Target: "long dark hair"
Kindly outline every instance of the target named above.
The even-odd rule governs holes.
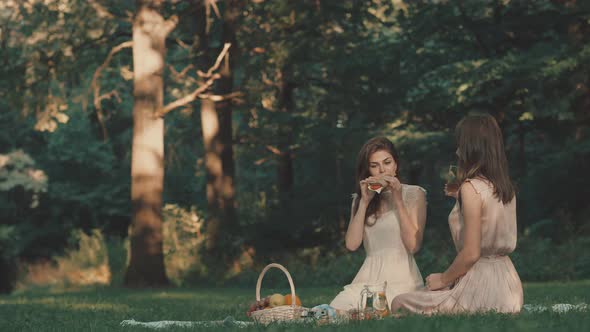
[[[357,212],[361,196],[361,190],[359,182],[364,179],[370,176],[369,167],[369,159],[373,153],[381,150],[386,151],[392,155],[397,167],[399,174],[399,156],[393,143],[385,137],[375,137],[366,142],[358,153],[356,165],[356,183],[355,183],[357,198],[353,210],[353,216]],[[376,213],[381,201],[381,195],[375,195],[368,205],[366,213],[365,221],[368,225],[367,221],[368,217]]]
[[[483,177],[492,183],[494,187],[494,195],[505,204],[511,201],[515,194],[514,186],[509,176],[508,164],[504,148],[503,140],[501,131],[494,117],[488,114],[477,114],[464,117],[458,124],[456,128],[456,136],[458,148],[457,152],[458,158],[458,170],[457,175],[459,183],[463,183],[467,179],[479,177]]]

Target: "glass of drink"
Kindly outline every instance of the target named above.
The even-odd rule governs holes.
[[[451,196],[456,197],[459,189],[459,185],[457,177],[457,166],[455,165],[450,165],[447,172],[445,172],[444,177],[443,175],[445,182],[445,193],[447,196]]]
[[[389,315],[389,305],[386,297],[387,281],[377,284],[365,285],[361,293],[361,301],[360,310],[364,312],[365,316],[363,317],[366,319],[378,319],[383,318]]]

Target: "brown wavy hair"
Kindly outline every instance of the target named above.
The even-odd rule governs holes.
[[[458,124],[456,128],[456,138],[458,147],[457,151],[458,159],[458,168],[457,175],[459,183],[463,183],[465,180],[478,177],[485,178],[493,184],[494,188],[494,195],[505,204],[511,201],[515,195],[515,189],[509,175],[508,164],[504,148],[502,133],[494,117],[488,114],[475,114],[464,117]]]
[[[393,143],[385,137],[374,137],[366,142],[360,150],[357,157],[355,183],[357,198],[354,205],[353,211],[353,215],[357,213],[361,195],[360,181],[370,176],[369,167],[369,159],[372,154],[381,150],[386,151],[392,155],[397,167],[397,173],[399,174],[400,165],[399,160],[399,156]],[[381,201],[381,195],[375,195],[368,205],[365,217],[365,224],[373,226],[367,222],[368,217],[376,213]]]

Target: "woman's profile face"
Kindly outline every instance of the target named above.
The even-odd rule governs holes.
[[[393,157],[390,153],[385,150],[380,150],[373,153],[369,158],[369,172],[371,176],[376,176],[385,175],[396,176],[397,169],[397,165]]]

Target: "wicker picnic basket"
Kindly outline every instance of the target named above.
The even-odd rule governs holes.
[[[290,284],[292,303],[291,305],[284,305],[251,312],[251,316],[257,323],[266,324],[273,322],[283,322],[300,320],[302,319],[301,315],[303,311],[308,309],[296,304],[296,296],[294,284],[290,274],[284,266],[272,262],[263,269],[259,276],[256,287],[256,301],[260,301],[261,297],[260,293],[262,280],[266,272],[271,268],[277,268],[284,272]]]

